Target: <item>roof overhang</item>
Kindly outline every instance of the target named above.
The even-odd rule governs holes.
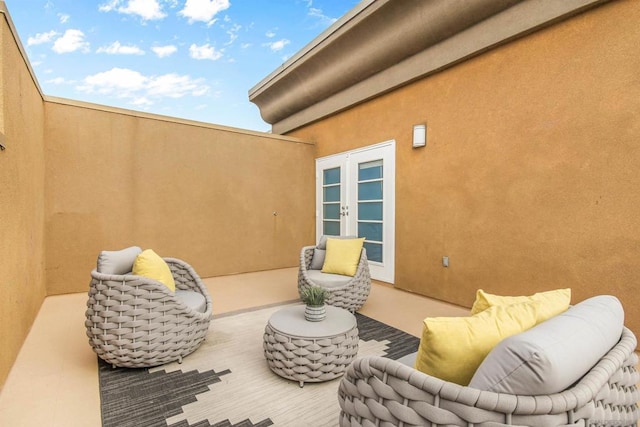
[[[526,34],[574,15],[609,0],[364,0],[358,5],[249,91],[249,100],[258,106],[263,119],[272,125],[273,133],[285,133],[422,78]]]

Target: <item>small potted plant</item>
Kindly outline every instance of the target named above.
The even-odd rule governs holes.
[[[311,287],[308,287],[302,290],[300,296],[302,301],[306,304],[305,313],[305,319],[309,321],[320,321],[326,318],[326,312],[325,301],[329,293],[325,289],[315,286]]]

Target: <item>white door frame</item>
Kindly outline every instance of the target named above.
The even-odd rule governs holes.
[[[357,198],[358,164],[379,159],[383,159],[383,254],[382,258],[383,262],[369,261],[369,265],[372,278],[393,284],[395,279],[395,140],[390,140],[381,143],[316,159],[316,241],[318,241],[323,233],[323,219],[322,215],[323,201],[322,170],[337,167],[341,167],[341,209],[349,213],[341,217],[340,228],[342,235],[357,235],[358,231],[358,202]]]

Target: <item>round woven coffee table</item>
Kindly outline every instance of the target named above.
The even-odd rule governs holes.
[[[283,308],[272,315],[265,328],[264,339],[264,354],[271,370],[282,377],[299,382],[301,387],[307,382],[319,382],[331,380],[343,375],[347,368],[358,352],[358,330],[355,316],[346,310],[331,306],[326,306],[327,315],[324,320],[316,322],[307,321],[304,317],[305,305],[296,305]]]

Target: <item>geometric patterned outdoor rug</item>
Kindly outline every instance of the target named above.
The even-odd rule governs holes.
[[[138,427],[142,426],[191,427],[254,427],[277,426],[306,427],[337,426],[340,411],[337,392],[340,379],[318,383],[307,383],[300,389],[298,382],[285,379],[272,372],[268,366],[263,353],[263,338],[264,328],[271,314],[283,307],[276,306],[213,319],[206,339],[196,351],[183,359],[183,364],[174,363],[147,369],[112,368],[98,358],[102,421],[104,427]],[[360,314],[356,313],[360,339],[358,356],[375,355],[397,359],[417,350],[419,343],[418,338]]]

